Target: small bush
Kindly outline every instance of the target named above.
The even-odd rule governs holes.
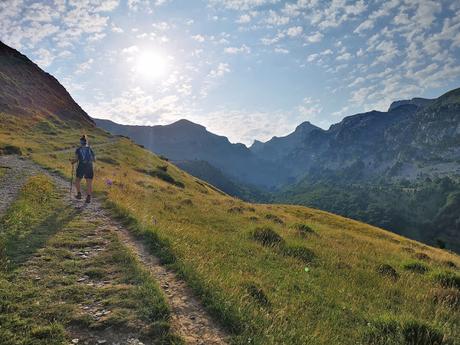
[[[414,254],[414,258],[422,260],[430,260],[430,257],[426,254],[421,252]]]
[[[401,331],[405,341],[405,344],[410,345],[440,345],[444,343],[443,340],[444,337],[442,333],[430,326],[419,322],[420,321],[409,321],[402,325]]]
[[[157,168],[153,170],[138,169],[136,170],[140,172],[160,179],[164,181],[165,182],[169,183],[181,188],[184,188],[185,186],[182,182],[175,180],[172,176],[168,174],[168,172]]]
[[[106,163],[112,165],[118,166],[121,164],[118,161],[112,158],[108,157],[98,157],[97,159],[98,161]]]
[[[376,272],[381,275],[384,276],[388,277],[395,281],[399,278],[399,274],[397,272],[391,265],[387,264],[381,264],[376,268]]]
[[[393,319],[382,319],[374,322],[370,324],[370,328],[366,333],[364,337],[364,344],[369,345],[437,345],[447,344],[444,340],[444,335],[436,329],[431,326],[415,320],[407,321],[402,323]]]
[[[457,268],[457,266],[454,262],[447,260],[445,261],[443,261],[442,264],[450,268]]]
[[[242,207],[238,207],[236,206],[231,208],[226,212],[230,213],[235,214],[241,214],[245,211],[244,210]]]
[[[411,262],[403,265],[403,268],[406,270],[421,274],[423,274],[430,270],[429,269],[426,265],[420,262]]]
[[[440,273],[436,273],[433,277],[434,281],[441,285],[442,287],[447,288],[453,288],[460,289],[460,276],[452,272],[438,272]]]
[[[270,214],[266,214],[265,217],[267,219],[274,222],[275,223],[280,224],[284,224],[284,222],[281,218],[276,215],[269,213]]]
[[[157,169],[162,171],[167,172],[168,168],[168,166],[166,165],[159,165],[158,164]]]
[[[22,155],[22,152],[20,148],[16,146],[12,145],[6,145],[2,147],[0,147],[0,155]]]
[[[309,226],[305,224],[304,224],[299,223],[295,224],[291,227],[294,229],[298,232],[298,234],[304,237],[310,234],[315,234],[315,231]]]
[[[260,243],[264,246],[277,246],[283,243],[284,243],[284,239],[277,233],[272,229],[269,227],[262,227],[260,228],[256,228],[252,233],[252,239]]]
[[[283,247],[282,252],[285,256],[288,256],[296,258],[302,260],[303,262],[310,263],[314,260],[315,256],[315,254],[310,249],[300,246],[289,246],[287,245]]]
[[[185,199],[180,202],[182,204],[180,205],[189,206],[193,206],[193,201],[190,199]]]
[[[169,160],[166,156],[162,155],[157,156],[162,160],[166,161],[170,161]]]
[[[267,296],[263,290],[259,287],[252,283],[250,283],[246,285],[246,290],[249,295],[250,296],[258,303],[263,306],[270,306],[270,302]]]
[[[399,331],[399,325],[396,320],[388,319],[379,320],[369,323],[369,328],[364,335],[363,344],[370,345],[394,345],[402,343],[401,339],[401,335]]]
[[[460,291],[455,289],[443,288],[438,288],[440,289],[436,289],[431,292],[432,298],[434,303],[439,304],[441,304],[446,307],[458,310],[460,309]]]

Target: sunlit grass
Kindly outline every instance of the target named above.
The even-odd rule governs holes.
[[[440,290],[452,295],[452,287],[440,284],[439,274],[458,276],[459,257],[455,254],[425,245],[368,225],[321,211],[297,206],[248,204],[219,192],[125,139],[118,139],[106,145],[94,148],[97,156],[103,159],[96,165],[96,190],[117,216],[126,221],[129,226],[152,245],[152,250],[181,274],[201,297],[207,307],[232,333],[236,344],[364,344],[382,337],[382,318],[395,325],[387,343],[405,336],[404,330],[416,325],[426,325],[435,332],[439,332],[453,343],[460,338],[460,311],[448,303],[440,303]],[[34,160],[69,177],[68,152],[48,154],[46,148],[38,147],[30,154]],[[256,228],[270,228],[282,238],[282,246],[266,246],[255,240],[253,235]],[[415,261],[421,252],[429,257],[423,264],[430,270],[425,275],[406,269],[407,262]],[[55,137],[56,149],[62,139],[63,147],[76,141],[76,131],[63,131],[63,135]],[[167,165],[167,173],[173,180],[182,183],[182,187],[146,172]],[[391,266],[397,273],[397,279],[380,274],[377,268],[383,264]],[[97,143],[112,139],[98,130],[89,130],[90,137]],[[295,250],[286,248],[303,248],[313,255],[310,261],[294,255]],[[21,140],[16,145],[21,146]]]
[[[169,309],[156,283],[128,249],[120,243],[116,235],[106,231],[93,236],[100,223],[82,218],[80,211],[69,207],[58,197],[54,186],[50,179],[43,175],[29,178],[18,197],[0,221],[0,344],[19,345],[27,344],[34,345],[70,344],[69,327],[87,330],[115,327],[120,331],[138,334],[159,344],[181,344],[171,334],[169,328]],[[83,261],[77,253],[92,246],[106,244],[108,248]],[[107,316],[96,319],[81,308],[86,307],[110,310]],[[101,288],[81,281],[82,277],[92,282],[105,282]]]

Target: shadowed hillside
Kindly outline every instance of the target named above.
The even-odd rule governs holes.
[[[72,98],[62,85],[52,76],[42,70],[25,56],[4,44],[0,40],[0,81],[1,85],[0,94],[0,110],[6,113],[35,119],[40,118],[52,118],[63,119],[67,121],[74,121],[81,124],[88,125],[94,125],[93,121]]]

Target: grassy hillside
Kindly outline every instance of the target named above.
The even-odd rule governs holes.
[[[359,183],[355,181],[341,182],[339,178],[331,178],[318,180],[306,179],[273,197],[273,202],[290,203],[301,205],[308,205],[378,226],[435,246],[444,247],[460,253],[460,215],[458,211],[460,187],[460,179],[445,177],[412,181],[406,180],[386,181],[373,181],[365,183]]]
[[[107,339],[122,340],[121,333],[140,333],[144,340],[157,344],[180,344],[169,332],[169,309],[158,287],[131,253],[118,241],[116,236],[108,231],[97,233],[98,219],[87,219],[80,210],[68,207],[59,195],[53,182],[45,175],[36,175],[27,180],[17,199],[0,220],[0,345],[48,345],[69,344],[69,338],[88,339],[88,329],[91,336],[102,335]],[[114,328],[110,335],[102,334],[103,329]]]
[[[95,185],[98,196],[105,199],[107,207],[150,245],[153,252],[184,277],[202,299],[207,307],[232,333],[234,344],[458,344],[460,337],[460,259],[457,255],[413,241],[377,228],[321,211],[298,206],[249,204],[228,196],[209,185],[187,174],[125,138],[113,137],[95,128],[66,128],[65,124],[48,122],[22,123],[20,119],[2,113],[0,117],[0,148],[8,146],[48,168],[70,177],[69,157],[81,131],[87,131],[98,159]]]

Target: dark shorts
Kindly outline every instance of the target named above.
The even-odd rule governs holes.
[[[94,175],[93,167],[92,164],[82,164],[82,163],[77,166],[76,174],[77,178],[93,179]]]

